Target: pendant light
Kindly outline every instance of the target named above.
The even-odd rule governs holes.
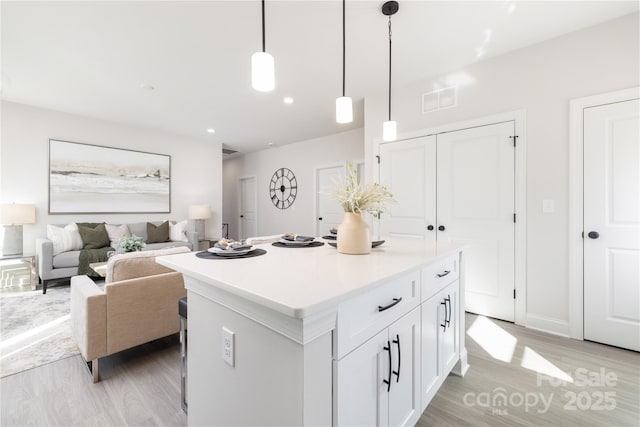
[[[351,123],[353,118],[352,98],[345,96],[345,61],[346,41],[345,33],[346,35],[345,26],[346,28],[345,19],[345,6],[346,0],[342,0],[342,34],[343,38],[342,55],[342,63],[343,67],[342,72],[342,96],[336,99],[336,123]]]
[[[391,87],[392,53],[392,45],[391,16],[393,15],[399,10],[399,5],[397,1],[386,1],[382,7],[382,12],[384,15],[389,17],[388,22],[389,52],[389,78],[388,85],[389,89],[388,94],[388,120],[383,123],[383,141],[392,141],[396,140],[397,136],[396,121],[391,121]]]
[[[256,90],[262,92],[268,92],[274,90],[275,86],[274,57],[265,51],[265,0],[262,0],[262,51],[254,53],[251,58],[252,68],[252,87]]]

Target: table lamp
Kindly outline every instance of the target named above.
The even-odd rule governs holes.
[[[198,240],[203,240],[205,237],[205,220],[211,217],[211,210],[209,205],[190,205],[189,208],[189,218],[195,220],[195,231],[198,235]]]
[[[4,227],[4,233],[2,251],[2,256],[15,255],[21,255],[23,252],[23,224],[31,224],[35,223],[35,206],[28,204],[0,204],[0,222]]]

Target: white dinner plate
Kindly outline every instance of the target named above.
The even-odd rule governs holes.
[[[279,242],[286,245],[293,246],[305,246],[310,244],[314,242],[316,240],[302,241],[291,241],[284,239],[280,239]]]
[[[217,255],[224,256],[230,256],[247,254],[255,248],[251,248],[238,250],[231,249],[227,249],[227,250],[214,247],[208,249],[208,251]]]

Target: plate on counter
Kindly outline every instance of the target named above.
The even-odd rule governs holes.
[[[323,239],[328,240],[335,240],[337,239],[335,235],[325,235],[327,236],[322,236]]]
[[[372,248],[378,247],[384,243],[385,243],[385,240],[381,240],[379,241],[372,241]],[[337,242],[327,242],[327,244],[335,248],[337,248]]]
[[[214,247],[212,247],[207,250],[207,251],[215,254],[221,256],[234,256],[246,254],[250,252],[255,249],[253,247],[249,248],[241,249],[237,250],[231,249],[222,249]]]
[[[306,246],[314,242],[316,241],[314,240],[300,241],[295,241],[283,239],[279,239],[279,243],[289,246]]]

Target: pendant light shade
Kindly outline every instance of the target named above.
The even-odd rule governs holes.
[[[257,52],[252,55],[251,59],[252,85],[253,89],[262,92],[268,92],[274,90],[275,86],[275,78],[274,59],[272,55],[266,52]]]
[[[397,136],[396,121],[394,121],[388,120],[390,121],[385,121],[383,124],[383,141],[387,142],[396,140]]]
[[[256,91],[267,92],[274,90],[275,86],[275,73],[274,60],[273,56],[266,52],[265,33],[265,0],[262,0],[261,4],[262,8],[262,51],[253,54],[251,60],[252,82],[252,86]]]
[[[345,10],[345,6],[346,0],[342,0],[343,34],[343,38],[342,63],[343,67],[342,78],[342,96],[336,99],[336,122],[341,124],[353,122],[353,113],[352,98],[345,96],[346,60],[346,33]]]
[[[397,136],[397,122],[391,120],[391,86],[392,78],[391,80],[392,70],[392,41],[391,20],[391,16],[395,14],[399,9],[399,5],[397,1],[388,1],[383,4],[382,9],[383,15],[388,16],[389,59],[388,102],[388,120],[383,123],[383,141],[387,142],[396,140]]]
[[[344,96],[336,98],[336,119],[337,123],[349,123],[353,121],[352,98]]]

